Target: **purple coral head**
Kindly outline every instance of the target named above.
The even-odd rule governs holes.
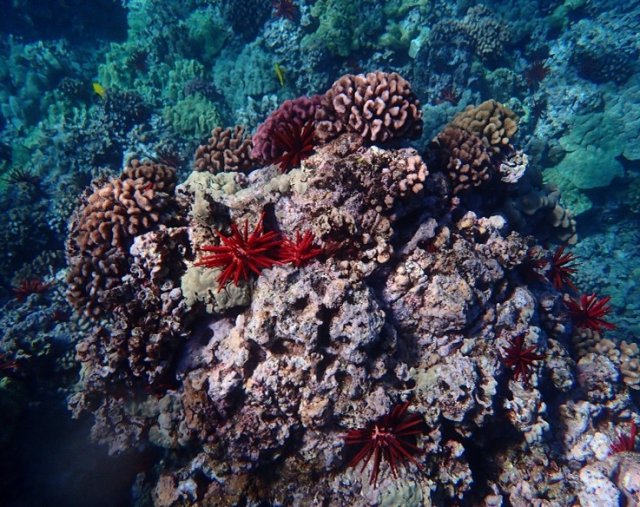
[[[265,163],[270,163],[283,155],[283,147],[276,142],[276,133],[283,125],[287,125],[301,129],[310,121],[314,121],[316,111],[320,106],[322,95],[316,95],[309,97],[301,97],[286,101],[265,120],[258,128],[252,139],[253,144],[252,157]]]

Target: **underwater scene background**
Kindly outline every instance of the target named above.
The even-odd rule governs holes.
[[[603,0],[512,0],[497,2],[422,0],[56,0],[2,0],[0,22],[0,322],[0,506],[587,506],[640,505],[640,455],[635,452],[640,396],[640,38],[640,3]]]

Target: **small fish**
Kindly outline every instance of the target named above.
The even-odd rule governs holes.
[[[92,84],[92,88],[94,92],[95,93],[103,99],[107,98],[106,97],[106,91],[104,87],[99,83],[97,82],[93,82]]]
[[[281,87],[284,87],[285,83],[284,74],[284,70],[277,61],[274,65],[274,70]]]

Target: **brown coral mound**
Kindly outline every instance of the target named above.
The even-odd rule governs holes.
[[[439,134],[432,144],[432,148],[440,151],[446,163],[446,172],[452,187],[452,193],[455,195],[492,180],[495,172],[490,156],[482,140],[477,136],[467,131],[457,127],[448,127]]]
[[[108,305],[105,296],[111,290],[117,288],[120,278],[126,273],[126,258],[122,252],[112,248],[98,256],[88,255],[79,255],[69,259],[69,271],[67,275],[68,290],[67,298],[72,306],[88,316],[97,317],[103,314]]]
[[[512,150],[511,139],[515,134],[518,128],[517,122],[518,118],[516,114],[507,107],[492,99],[482,103],[477,106],[469,106],[463,111],[457,114],[451,122],[449,126],[458,127],[481,138],[485,146],[491,149],[492,152],[497,154],[501,152]]]
[[[194,170],[199,171],[207,171],[215,174],[224,171],[231,171],[246,172],[253,168],[255,162],[250,154],[253,147],[251,137],[246,134],[243,126],[236,126],[233,128],[222,129],[220,126],[213,129],[207,143],[198,147],[195,154]]]
[[[174,386],[174,378],[171,374],[174,363],[174,354],[189,332],[185,322],[187,309],[174,279],[180,271],[184,245],[187,239],[185,229],[180,227],[163,227],[134,237],[124,261],[124,274],[114,281],[117,288],[106,302],[113,309],[109,319],[101,320],[76,347],[76,357],[81,366],[79,388],[69,399],[69,405],[76,418],[86,411],[94,412],[95,420],[92,430],[93,439],[108,446],[110,454],[121,452],[144,439],[150,418],[159,416],[162,408],[156,398]],[[149,438],[153,441],[158,435],[157,429],[151,428]],[[150,403],[137,403],[145,399]]]
[[[496,14],[487,7],[483,5],[477,5],[468,10],[460,25],[472,42],[474,47],[474,51],[481,60],[495,60],[501,57],[504,52],[504,45],[510,41],[511,37],[508,27],[498,19],[496,18]]]
[[[86,203],[80,211],[73,226],[75,242],[78,248],[84,252],[91,251],[98,256],[111,247],[121,248],[125,239],[137,234],[159,222],[160,218],[159,210],[162,198],[156,193],[155,189],[149,186],[147,181],[140,179],[135,180],[128,178],[122,179],[116,178],[97,189],[89,196]]]
[[[72,306],[88,315],[97,316],[108,308],[105,298],[106,292],[117,286],[126,269],[126,258],[131,239],[137,235],[147,231],[166,220],[165,211],[168,205],[168,196],[156,188],[173,188],[175,171],[160,164],[140,164],[134,161],[119,178],[115,178],[94,189],[77,211],[73,219],[66,248],[69,267],[67,278],[69,285],[68,298]],[[135,180],[130,175],[143,175]]]
[[[383,188],[385,189],[388,197],[395,199],[398,197],[404,198],[409,197],[413,194],[420,194],[424,188],[424,183],[428,174],[427,166],[420,155],[413,153],[411,149],[407,149],[406,151],[398,152],[399,157],[390,162],[388,171],[383,170],[383,174],[381,178]]]
[[[544,184],[540,171],[534,168],[530,168],[519,183],[520,186],[518,192],[507,199],[503,205],[502,211],[514,228],[522,229],[539,221],[543,228],[559,241],[571,245],[577,242],[576,222],[571,212],[560,204],[561,194],[556,188]],[[540,236],[544,231],[537,229],[536,233]]]
[[[156,191],[171,193],[174,191],[176,182],[176,172],[175,168],[167,165],[146,160],[142,162],[136,159],[132,159],[128,163],[119,179],[128,179],[135,180],[141,178],[148,184],[151,183]]]
[[[353,75],[347,74],[338,79],[324,97],[321,110],[316,114],[317,132],[318,139],[327,140],[344,131],[356,132],[368,141],[383,142],[402,137],[418,138],[422,131],[422,113],[419,101],[412,91],[409,82],[396,73],[387,73],[378,71],[366,74]]]

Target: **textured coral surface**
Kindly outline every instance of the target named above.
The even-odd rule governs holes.
[[[490,126],[513,117],[500,104],[491,102],[454,120],[477,133],[451,126],[421,156],[415,149],[370,147],[367,130],[340,135],[285,174],[270,165],[250,173],[195,171],[177,188],[167,187],[161,204],[154,200],[156,184],[118,178],[98,187],[79,212],[70,256],[117,251],[123,260],[117,286],[99,287],[90,296],[111,303],[114,315],[107,321],[95,321],[76,349],[82,377],[69,401],[74,414],[93,413],[93,436],[115,454],[152,445],[162,449],[163,465],[145,473],[143,490],[156,505],[236,505],[243,500],[301,506],[318,497],[331,505],[413,505],[488,501],[501,496],[514,504],[529,505],[543,493],[555,505],[597,500],[591,477],[594,460],[607,458],[617,422],[633,420],[630,392],[637,387],[637,348],[593,337],[590,348],[576,349],[572,338],[580,331],[554,279],[550,254],[496,213],[518,193],[545,191],[535,179],[500,180],[498,167],[516,151],[511,145],[512,126],[496,130]],[[400,405],[421,429],[411,434],[411,458],[382,453],[354,468],[347,465],[359,461],[344,439],[359,428],[375,428],[365,435],[394,431],[393,413]],[[202,245],[218,245],[224,239],[225,255],[238,261],[269,255],[269,265],[229,284],[222,263],[199,261]],[[132,223],[100,215],[110,228],[94,236],[81,225],[123,201],[135,206]],[[491,176],[465,179],[453,171],[452,160],[465,159]],[[269,234],[268,247],[230,238]],[[306,241],[309,255],[291,262],[291,248]],[[161,220],[164,202],[174,205],[174,221]],[[495,194],[480,205],[475,197],[483,190]],[[119,199],[128,184],[138,199]],[[125,179],[146,171],[126,169]],[[611,490],[623,494],[624,487],[610,483]],[[592,353],[604,347],[606,356]]]
[[[608,0],[552,0],[496,2],[429,0],[164,0],[20,1],[2,2],[0,54],[0,326],[0,505],[10,507],[45,505],[228,506],[602,506],[639,504],[637,430],[640,420],[639,148],[640,128],[640,3]]]

